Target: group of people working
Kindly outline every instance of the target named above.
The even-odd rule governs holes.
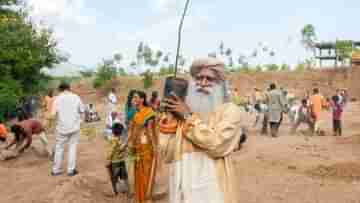
[[[2,150],[11,150],[13,153],[9,156],[3,158],[5,159],[17,157],[30,147],[34,136],[39,136],[49,157],[53,162],[51,175],[56,176],[63,174],[62,165],[65,145],[69,143],[68,163],[67,174],[72,177],[78,173],[76,166],[77,150],[77,146],[80,136],[80,125],[84,111],[84,107],[79,96],[71,92],[70,85],[66,83],[61,83],[59,87],[59,94],[55,97],[52,91],[44,98],[44,108],[43,123],[40,119],[32,118],[21,120],[13,120],[9,122],[11,126],[10,129],[14,136],[10,137],[7,129],[4,125],[0,125],[2,140],[7,144],[3,145]],[[51,130],[55,130],[55,147],[49,147],[47,135]],[[15,148],[11,147],[16,144]]]
[[[323,129],[321,129],[322,117],[324,110],[332,110],[333,130],[335,136],[342,136],[342,116],[344,108],[348,101],[348,95],[346,90],[337,90],[334,96],[327,99],[321,94],[319,88],[314,88],[311,95],[308,93],[305,97],[298,101],[293,95],[288,94],[288,92],[282,89],[278,89],[274,83],[269,85],[268,91],[263,92],[258,88],[254,88],[254,91],[251,97],[251,104],[248,104],[247,108],[250,113],[252,108],[256,115],[254,126],[255,127],[261,117],[263,120],[262,125],[261,134],[268,134],[268,126],[270,126],[270,133],[272,137],[277,137],[279,129],[283,121],[284,115],[287,114],[291,124],[291,134],[295,134],[297,129],[301,124],[305,124],[308,126],[310,134],[323,135],[324,133]],[[238,99],[238,94],[235,94],[235,101],[240,100]]]

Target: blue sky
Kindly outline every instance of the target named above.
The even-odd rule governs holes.
[[[234,0],[192,0],[184,27],[184,33],[182,51],[189,63],[194,57],[205,56],[210,52],[217,51],[221,41],[224,41],[225,46],[232,49],[236,62],[239,55],[250,56],[254,49],[259,49],[259,45],[266,46],[275,51],[276,55],[272,57],[265,53],[260,53],[258,57],[250,59],[250,63],[281,63],[294,64],[304,59],[308,55],[300,43],[300,30],[306,24],[313,24],[320,40],[325,41],[340,39],[351,39],[360,40],[360,26],[356,26],[360,17],[360,0],[331,1],[327,0],[304,0],[300,1],[278,0],[269,1],[257,0],[248,1]],[[60,48],[71,55],[70,62],[81,65],[93,67],[104,58],[109,58],[115,53],[120,52],[125,56],[124,66],[134,60],[136,48],[139,42],[143,41],[155,49],[161,49],[175,57],[177,33],[177,27],[185,0],[132,0],[128,1],[120,0],[25,0],[32,8],[32,15],[35,20],[40,21],[54,29]],[[174,57],[170,59],[174,61]]]

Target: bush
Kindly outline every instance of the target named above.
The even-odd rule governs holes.
[[[277,64],[268,64],[267,66],[266,64],[267,71],[279,71],[280,68],[279,67]]]
[[[286,64],[282,64],[280,68],[281,71],[290,71],[290,66]]]
[[[257,65],[255,69],[257,73],[258,72],[262,72],[263,70],[262,66],[261,65]]]
[[[306,65],[303,63],[301,63],[297,65],[295,69],[296,71],[301,72],[305,71],[306,69]]]

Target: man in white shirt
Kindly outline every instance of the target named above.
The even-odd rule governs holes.
[[[79,96],[75,94],[70,91],[70,84],[62,83],[59,87],[60,94],[55,98],[52,114],[54,117],[55,115],[57,119],[56,130],[56,137],[55,154],[54,161],[51,174],[54,176],[61,175],[63,170],[61,168],[63,159],[64,151],[64,147],[67,142],[69,144],[68,161],[68,169],[67,171],[69,176],[75,176],[78,172],[76,169],[76,163],[77,145],[79,141],[80,137],[80,131],[81,115],[84,111],[84,107],[82,102]]]
[[[105,133],[106,139],[111,140],[112,136],[112,128],[115,123],[121,123],[121,121],[119,113],[118,113],[114,111],[114,112],[111,113],[108,117],[106,121],[106,126]]]

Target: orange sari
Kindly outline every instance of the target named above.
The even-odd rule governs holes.
[[[154,149],[157,144],[157,139],[154,121],[155,121],[155,114],[151,108],[145,107],[139,110],[135,115],[130,125],[129,135],[130,133],[129,141],[133,145],[136,158],[134,165],[135,187],[135,197],[137,203],[142,203],[147,200],[151,199],[154,182],[155,178],[156,160],[156,155]]]

